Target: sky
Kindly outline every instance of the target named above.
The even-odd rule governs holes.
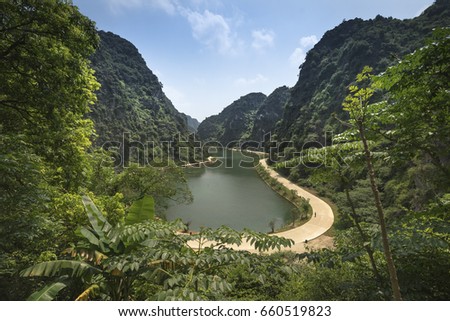
[[[321,38],[326,31],[332,29],[345,20],[356,18],[371,19],[378,15],[403,19],[415,17],[432,4],[432,0],[184,0],[72,0],[83,14],[95,21],[98,29],[113,32],[130,41],[136,46],[150,68],[163,84],[163,90],[178,110],[202,121],[205,117],[216,114],[242,96],[252,92],[261,92],[268,95],[277,88],[284,85],[291,87],[297,82],[300,64],[304,61],[306,54]]]

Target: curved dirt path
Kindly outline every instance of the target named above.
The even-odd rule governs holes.
[[[289,249],[295,252],[305,252],[305,244],[307,247],[309,242],[321,236],[332,227],[334,220],[334,215],[330,206],[323,200],[295,184],[282,176],[268,166],[265,159],[260,159],[260,163],[270,175],[287,188],[296,191],[298,196],[308,199],[312,208],[313,214],[310,220],[298,227],[283,232],[271,234],[291,239],[296,243]],[[319,242],[313,242],[312,246],[320,246]],[[325,236],[321,241],[327,243]],[[307,239],[308,243],[304,243]]]
[[[311,219],[302,225],[298,227],[282,232],[271,234],[293,240],[296,243],[290,247],[282,248],[282,250],[288,250],[299,253],[302,253],[308,250],[307,248],[316,249],[333,246],[333,241],[331,237],[323,236],[326,231],[330,229],[334,221],[334,215],[332,209],[326,202],[295,184],[280,175],[268,166],[265,159],[260,159],[260,163],[269,174],[288,189],[297,191],[297,195],[309,200],[313,213]],[[231,246],[237,250],[243,250],[251,252],[257,252],[252,245],[245,241],[239,246]],[[190,244],[194,248],[198,247],[198,243],[193,241],[197,244]],[[277,250],[270,250],[265,253],[275,252]]]

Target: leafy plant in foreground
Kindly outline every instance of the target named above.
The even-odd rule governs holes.
[[[99,298],[105,300],[130,300],[134,298],[134,289],[141,282],[154,285],[157,291],[145,299],[172,300],[184,300],[213,299],[230,290],[232,285],[221,277],[219,272],[229,266],[235,264],[249,264],[250,252],[238,251],[231,248],[241,245],[244,240],[260,251],[291,246],[293,241],[277,237],[270,237],[265,234],[248,231],[238,232],[224,226],[216,230],[204,229],[194,235],[181,233],[185,228],[181,221],[169,222],[158,220],[151,220],[141,215],[139,221],[129,225],[112,226],[87,196],[83,200],[91,227],[81,227],[79,231],[83,238],[76,246],[65,252],[74,258],[40,263],[21,271],[22,277],[66,277],[64,281],[59,280],[47,288],[54,291],[40,290],[46,292],[46,297],[34,294],[29,298],[53,299],[68,281],[76,280],[82,283],[82,293],[72,293],[72,298]]]

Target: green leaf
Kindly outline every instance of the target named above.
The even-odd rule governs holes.
[[[88,216],[88,218],[95,232],[99,235],[101,240],[103,238],[104,232],[108,233],[112,228],[112,227],[96,206],[89,196],[82,196],[82,200]]]
[[[144,196],[144,197],[134,202],[130,208],[127,216],[125,220],[125,224],[128,225],[139,223],[149,220],[153,219],[155,210],[154,202],[154,198],[151,196]]]
[[[80,233],[92,244],[98,246],[99,246],[100,241],[99,240],[91,231],[84,227],[81,227],[80,229]]]
[[[21,271],[19,276],[26,277],[33,277],[44,276],[49,277],[61,275],[69,275],[73,277],[78,277],[86,273],[98,273],[102,271],[84,262],[68,260],[58,260],[56,261],[52,261],[44,262],[40,263]]]
[[[60,282],[56,282],[42,288],[42,289],[30,295],[27,299],[27,301],[50,301],[54,300],[59,292],[67,286],[65,283]]]

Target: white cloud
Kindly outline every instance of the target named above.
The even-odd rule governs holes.
[[[300,45],[304,48],[312,48],[318,41],[317,37],[314,35],[310,35],[312,36],[302,37],[300,40]]]
[[[292,54],[290,55],[289,60],[291,64],[292,65],[297,67],[302,64],[306,57],[306,53],[304,49],[302,48],[296,48]]]
[[[202,12],[198,10],[200,6],[214,6],[219,7],[223,4],[218,0],[191,0],[182,4],[180,0],[103,0],[108,4],[112,12],[118,14],[122,11],[128,9],[144,9],[159,10],[171,15],[179,15],[187,20],[191,27],[193,37],[211,49],[217,51],[221,54],[228,55],[234,55],[239,52],[243,45],[242,41],[239,40],[232,31],[228,20],[221,15],[212,12],[206,9]]]
[[[226,55],[230,54],[232,55],[236,54],[240,46],[240,42],[236,40],[231,31],[231,29],[228,23],[224,17],[218,14],[213,13],[206,9],[203,13],[188,10],[184,10],[184,14],[192,28],[192,33],[194,38],[208,46],[210,48],[217,51],[222,54]]]
[[[143,8],[145,7],[158,10],[162,10],[168,14],[172,15],[176,13],[177,5],[174,0],[105,0],[109,5],[111,10],[115,13],[120,13],[121,10],[126,9],[130,9]]]
[[[240,87],[246,86],[250,86],[261,83],[267,82],[269,79],[266,77],[260,74],[258,74],[253,78],[239,78],[234,81],[234,84],[237,86],[242,86]]]
[[[153,3],[153,6],[159,9],[161,9],[165,11],[166,13],[171,14],[175,14],[176,12],[176,3],[175,3],[171,0],[151,0],[150,3]]]
[[[299,42],[300,46],[296,48],[290,56],[289,58],[290,64],[297,67],[299,66],[303,63],[306,57],[308,50],[312,48],[318,41],[317,37],[314,35],[309,35],[311,36],[302,37]]]
[[[192,6],[197,8],[201,7],[206,8],[204,7],[213,8],[218,8],[223,7],[223,3],[219,0],[192,0],[188,1],[190,2]]]
[[[263,29],[259,30],[254,30],[252,33],[253,40],[252,45],[253,48],[259,51],[261,51],[268,47],[273,47],[274,44],[275,34],[272,30],[268,30]]]

